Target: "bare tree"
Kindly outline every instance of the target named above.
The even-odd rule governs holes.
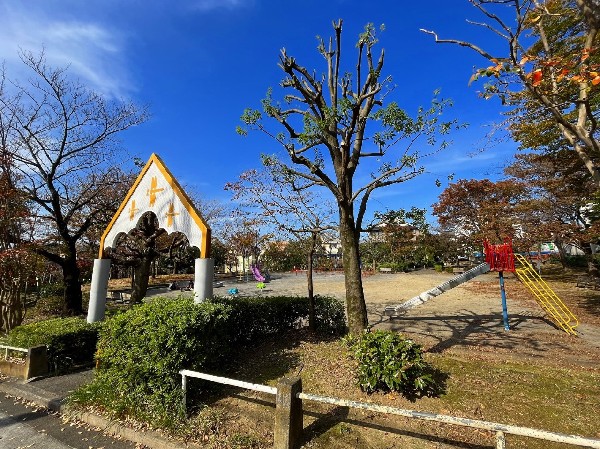
[[[244,209],[255,213],[258,219],[274,227],[284,235],[292,235],[298,238],[308,237],[309,243],[306,256],[307,264],[307,284],[309,304],[309,329],[316,329],[313,277],[313,267],[314,257],[318,241],[324,232],[334,230],[337,226],[333,219],[334,213],[333,205],[324,200],[316,191],[305,188],[306,181],[289,172],[274,156],[263,156],[263,170],[249,170],[241,174],[238,181],[226,185],[225,189],[233,192],[233,199],[241,202]]]
[[[474,43],[455,39],[442,39],[433,31],[421,30],[434,36],[437,43],[449,43],[469,48],[490,62],[491,66],[477,70],[471,79],[485,78],[483,97],[499,96],[503,103],[521,106],[510,121],[512,134],[520,141],[523,137],[523,129],[533,123],[542,125],[537,132],[543,131],[543,121],[551,121],[565,142],[579,157],[595,181],[596,187],[600,187],[600,132],[598,127],[600,96],[600,2],[596,0],[469,0],[484,18],[484,22],[470,22],[494,35],[508,45],[499,47],[508,49],[499,54],[489,51]]]
[[[47,226],[37,234],[43,241],[36,248],[37,253],[61,267],[64,281],[64,312],[70,314],[79,314],[83,312],[80,273],[78,265],[77,244],[87,230],[109,210],[116,207],[114,198],[103,195],[105,188],[121,181],[120,171],[113,165],[117,148],[116,134],[145,121],[146,112],[129,103],[110,101],[88,90],[80,83],[69,78],[65,69],[57,69],[48,66],[43,54],[24,53],[20,54],[23,62],[34,74],[26,85],[9,79],[3,71],[0,92],[0,125],[7,127],[3,132],[7,134],[6,145],[22,178],[20,187],[39,209]]]
[[[377,59],[372,53],[377,41],[375,30],[372,24],[366,26],[357,43],[357,59],[353,71],[345,71],[341,64],[342,44],[342,20],[333,23],[334,35],[327,44],[319,38],[319,51],[325,60],[326,72],[321,76],[301,65],[283,49],[281,53],[279,65],[285,76],[280,86],[292,92],[284,96],[283,103],[273,101],[270,90],[263,102],[263,111],[246,110],[242,117],[245,127],[237,130],[244,135],[248,129],[257,129],[266,133],[282,145],[292,164],[288,169],[290,173],[307,181],[306,187],[319,186],[327,188],[334,197],[337,204],[345,277],[347,318],[350,332],[359,333],[368,325],[359,254],[359,238],[369,199],[376,189],[407,181],[423,173],[424,167],[420,165],[420,158],[433,150],[429,147],[425,152],[419,138],[424,137],[425,145],[436,145],[437,132],[448,133],[456,122],[441,122],[439,114],[449,102],[435,98],[430,109],[421,108],[413,119],[393,101],[383,107],[383,101],[390,90],[391,77],[382,78],[384,55],[383,49]],[[371,179],[359,187],[354,187],[354,179],[360,166],[372,172],[364,174]],[[282,132],[274,132],[263,120],[263,114],[279,125]],[[390,151],[398,148],[400,143],[406,144],[397,151]]]

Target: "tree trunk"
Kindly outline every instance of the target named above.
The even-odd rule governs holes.
[[[359,255],[358,238],[355,226],[352,205],[349,206],[339,205],[340,225],[339,229],[343,253],[343,265],[345,277],[346,301],[346,309],[349,331],[352,334],[361,334],[368,325],[368,320],[363,288],[362,283],[362,278]]]
[[[24,305],[20,295],[21,283],[19,278],[19,282],[14,283],[7,288],[0,289],[0,332],[6,334],[22,323],[24,316]]]
[[[80,270],[77,264],[75,247],[74,247],[63,261],[62,265],[64,288],[64,296],[63,313],[70,316],[83,314],[83,307],[82,303],[83,299],[81,288],[80,275]]]
[[[561,238],[555,238],[553,244],[554,242],[554,244],[558,250],[559,255],[559,259],[563,269],[565,269],[567,266],[566,258],[566,254],[563,242]]]
[[[309,330],[314,331],[316,327],[315,306],[314,294],[313,277],[313,262],[317,238],[317,234],[313,233],[311,236],[311,242],[309,251],[307,257],[307,286],[308,290],[309,310]]]
[[[140,303],[145,296],[147,291],[149,280],[150,269],[152,264],[152,257],[146,255],[141,257],[140,264],[134,268],[134,277],[135,281],[133,284],[132,292],[130,300],[132,304]]]

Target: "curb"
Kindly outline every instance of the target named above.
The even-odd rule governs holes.
[[[41,389],[29,384],[25,387],[21,384],[14,381],[0,381],[0,392],[12,396],[24,399],[54,412],[71,416],[94,427],[101,428],[103,432],[113,436],[119,437],[132,442],[143,445],[151,449],[178,449],[187,448],[196,449],[201,447],[195,444],[175,443],[156,432],[151,430],[137,431],[96,414],[74,410],[65,403],[65,398],[55,397],[53,398],[49,392]]]

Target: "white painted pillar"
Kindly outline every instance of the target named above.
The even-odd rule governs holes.
[[[91,323],[104,320],[107,293],[108,281],[110,273],[111,259],[95,259],[93,267],[90,295],[90,300],[88,310],[87,322]]]
[[[195,270],[194,293],[194,303],[200,303],[207,299],[213,299],[214,262],[214,259],[204,258],[195,259]]]

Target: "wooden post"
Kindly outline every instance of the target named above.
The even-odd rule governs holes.
[[[48,374],[48,368],[47,347],[44,345],[40,345],[28,349],[28,352],[26,360],[26,367],[24,376],[25,380],[35,377],[42,376]]]
[[[299,444],[303,429],[303,420],[302,401],[296,395],[302,391],[302,384],[300,378],[281,378],[277,385],[274,438],[274,449],[295,449]]]

